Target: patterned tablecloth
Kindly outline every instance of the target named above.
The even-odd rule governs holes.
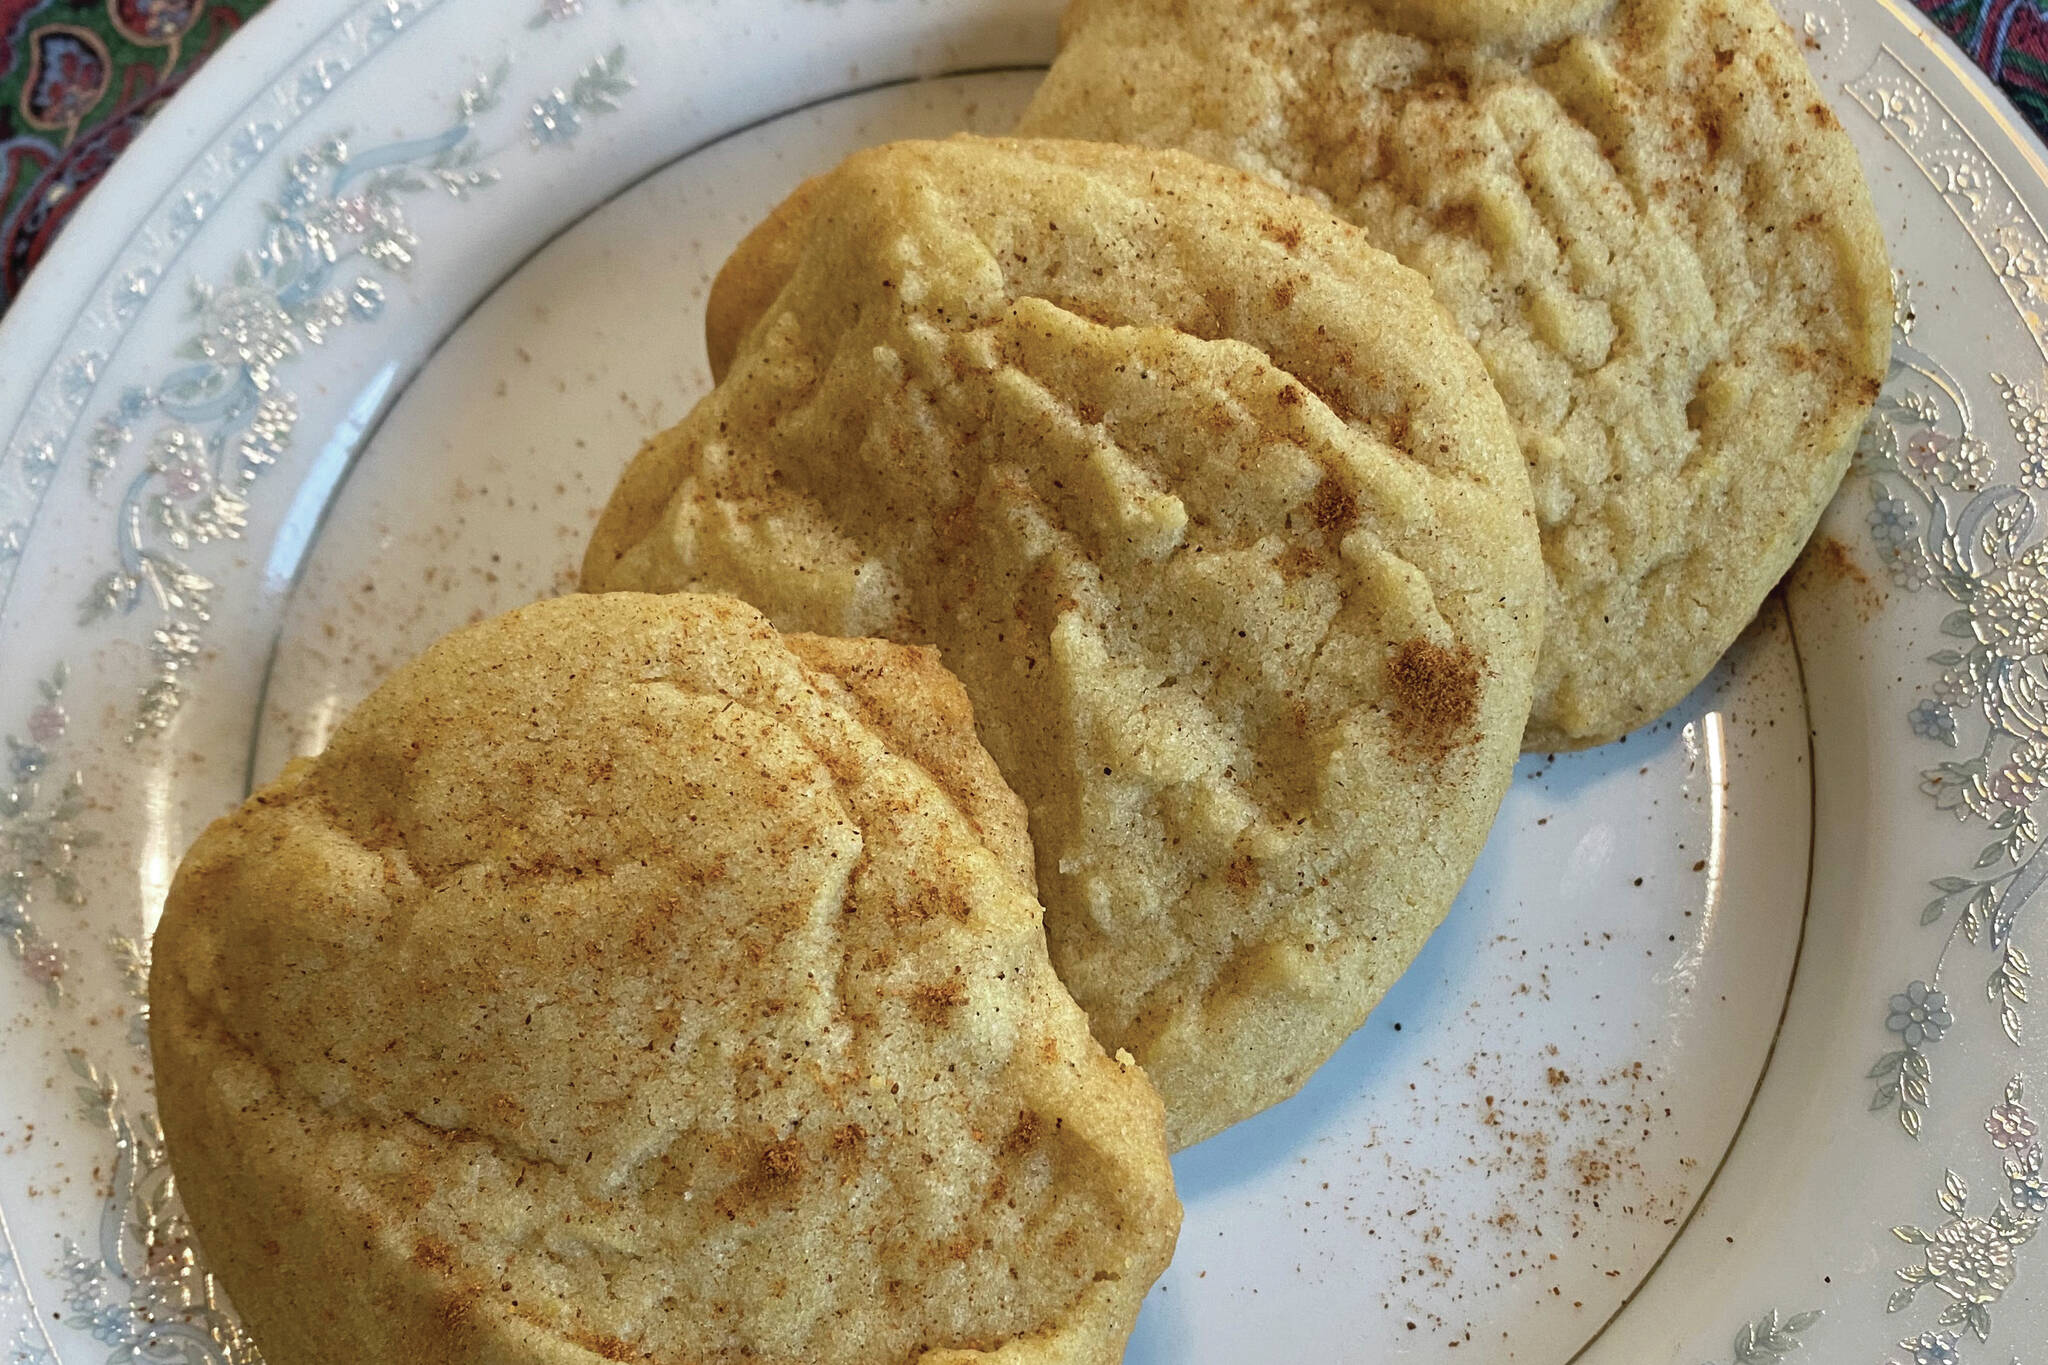
[[[87,194],[149,118],[264,0],[0,0],[0,311],[10,303],[28,273]]]
[[[0,312],[5,310],[25,278],[84,198],[158,107],[266,0],[0,0]],[[2008,94],[2035,129],[2048,135],[2048,0],[1916,0]]]

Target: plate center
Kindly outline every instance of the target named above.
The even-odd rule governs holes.
[[[1795,954],[1806,888],[1810,802],[1803,698],[1788,629],[1775,604],[1706,687],[1661,723],[1593,754],[1524,760],[1492,841],[1450,920],[1368,1024],[1297,1098],[1183,1155],[1175,1164],[1188,1213],[1176,1264],[1152,1294],[1130,1360],[1266,1360],[1291,1347],[1334,1359],[1440,1357],[1450,1343],[1481,1345],[1486,1359],[1564,1362],[1601,1327],[1676,1236],[1729,1144],[1764,1065]],[[574,586],[574,569],[597,511],[638,443],[682,417],[709,385],[700,325],[708,282],[736,240],[799,180],[856,148],[899,137],[1008,129],[1038,78],[1014,72],[935,80],[851,96],[759,126],[667,167],[582,221],[507,279],[435,353],[303,530],[303,561],[278,640],[250,769],[260,780],[325,743],[337,721],[391,668],[464,623]]]

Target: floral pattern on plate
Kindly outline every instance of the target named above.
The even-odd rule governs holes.
[[[1948,921],[1949,929],[1926,977],[1907,982],[1889,997],[1883,1023],[1901,1044],[1871,1065],[1872,1110],[1891,1109],[1905,1133],[1918,1138],[1931,1097],[1933,1070],[1929,1049],[1955,1028],[1957,1017],[1943,978],[1956,943],[1987,947],[1993,960],[1983,990],[2008,1040],[2021,1043],[2033,963],[2014,937],[2022,915],[2048,881],[2039,804],[2048,794],[2048,532],[2026,487],[1991,482],[1994,463],[1960,382],[1914,345],[1912,303],[1902,279],[1890,380],[1859,446],[1857,460],[1867,491],[1871,539],[1894,586],[1912,594],[1934,586],[1957,605],[1941,621],[1942,644],[1926,656],[1935,673],[1931,689],[1906,715],[1908,728],[1919,740],[1958,750],[1967,732],[1976,752],[1923,769],[1919,788],[1937,810],[1983,827],[1988,838],[1969,869],[1934,879],[1918,918],[1924,928]],[[2020,410],[2013,407],[2013,435],[2024,440]]]
[[[115,566],[96,580],[80,611],[82,624],[148,611],[152,675],[141,685],[129,732],[136,741],[167,728],[183,701],[221,590],[191,559],[205,545],[242,538],[249,490],[289,450],[299,410],[290,379],[294,364],[343,326],[374,324],[384,313],[385,281],[409,272],[423,247],[404,210],[408,197],[437,191],[461,199],[495,184],[500,174],[479,130],[500,106],[510,66],[502,63],[459,93],[455,120],[436,134],[358,150],[334,135],[288,159],[281,191],[266,207],[263,238],[242,254],[228,280],[190,282],[188,335],[160,383],[125,390],[89,434],[87,473],[95,492],[110,484],[133,446],[144,450],[140,466],[121,486]],[[136,1107],[104,1070],[80,1053],[69,1058],[83,1112],[113,1140],[114,1183],[94,1242],[70,1247],[64,1259],[66,1324],[108,1349],[108,1364],[260,1365],[261,1358],[203,1265],[179,1205],[154,1114]],[[61,999],[70,958],[38,925],[38,904],[83,901],[73,869],[78,852],[94,845],[83,776],[54,778],[70,719],[63,705],[69,670],[61,666],[41,684],[41,701],[7,743],[0,788],[0,929],[27,975]],[[568,87],[549,90],[529,103],[522,122],[535,148],[574,141],[586,118],[612,112],[634,86],[622,48],[587,63]],[[138,1008],[131,1042],[145,1045],[147,949],[119,939],[112,945]],[[14,1349],[17,1365],[50,1359],[47,1347],[24,1336]],[[12,1258],[0,1256],[0,1291],[21,1284]]]

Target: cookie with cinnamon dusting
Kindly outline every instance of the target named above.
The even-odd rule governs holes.
[[[1054,962],[1106,1045],[1133,1051],[1166,1097],[1171,1141],[1185,1145],[1286,1096],[1359,1024],[1443,917],[1486,837],[1526,721],[1539,634],[1541,568],[1525,476],[1506,415],[1477,358],[1418,278],[1311,203],[1186,156],[1075,143],[960,139],[869,150],[809,186],[733,259],[713,319],[735,348],[723,384],[681,425],[649,442],[624,475],[587,551],[585,587],[732,591],[786,628],[937,644],[973,699],[983,739],[1028,807]]]
[[[1178,1223],[1158,1098],[1134,1065],[1105,1055],[1049,966],[1019,806],[974,738],[968,702],[929,652],[873,641],[783,637],[731,598],[620,595],[547,601],[459,632],[395,675],[341,727],[325,755],[300,762],[201,838],[178,873],[155,945],[151,1023],[159,1103],[174,1170],[208,1257],[274,1365],[415,1361],[576,1365],[600,1360],[944,1365],[1118,1361],[1145,1291],[1169,1261]]]
[[[1838,484],[1886,370],[1892,306],[1886,250],[1856,154],[1769,0],[1074,0],[1064,18],[1062,52],[1020,125],[1025,133],[1181,148],[1315,196],[1424,276],[1478,348],[1513,418],[1530,468],[1548,572],[1547,633],[1528,745],[1536,750],[1602,743],[1662,713],[1709,671],[1796,556]]]

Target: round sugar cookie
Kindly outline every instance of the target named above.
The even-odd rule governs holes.
[[[726,590],[759,605],[780,627],[935,644],[969,691],[984,741],[1028,808],[1053,960],[1105,1045],[1134,1052],[1165,1098],[1172,1145],[1193,1142],[1288,1095],[1355,1029],[1442,919],[1485,839],[1526,721],[1540,630],[1541,568],[1525,475],[1507,418],[1477,359],[1417,277],[1315,206],[1239,173],[1175,154],[1074,143],[957,139],[865,151],[803,191],[805,229],[750,284],[765,300],[723,382],[682,424],[649,442],[624,475],[586,553],[585,587]]]
[[[203,1246],[272,1365],[433,1360],[438,1365],[581,1365],[637,1360],[824,1365],[1117,1362],[1145,1291],[1169,1261],[1178,1225],[1159,1099],[1134,1065],[1105,1056],[1047,961],[1020,806],[974,738],[967,700],[929,652],[874,641],[780,638],[755,611],[727,598],[623,595],[546,601],[458,632],[397,673],[349,718],[323,756],[300,762],[201,837],[178,873],[156,941],[150,995],[157,1091],[174,1170]]]
[[[1791,564],[1839,482],[1886,370],[1893,302],[1885,247],[1855,151],[1813,82],[1789,29],[1765,0],[1076,0],[1064,19],[1062,52],[1022,122],[1024,132],[1186,149],[1316,197],[1425,277],[1477,347],[1515,422],[1532,480],[1549,578],[1546,638],[1527,746],[1537,751],[1606,742],[1662,713],[1707,674]]]

